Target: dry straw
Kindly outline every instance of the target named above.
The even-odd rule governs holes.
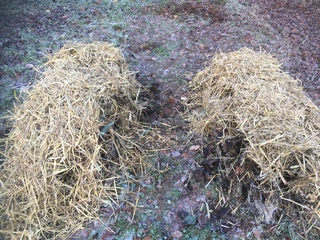
[[[197,74],[191,83],[193,91],[190,97],[189,114],[189,120],[195,132],[212,137],[216,129],[223,129],[229,138],[236,137],[241,137],[246,146],[244,154],[246,161],[253,161],[260,170],[260,174],[256,178],[261,184],[268,185],[269,189],[278,190],[283,199],[289,193],[300,197],[291,201],[299,204],[306,209],[310,209],[308,203],[313,204],[311,208],[313,215],[320,217],[319,207],[320,185],[320,111],[305,94],[299,82],[291,78],[288,74],[281,71],[278,61],[269,54],[257,53],[245,47],[239,51],[226,54],[224,53],[217,54],[208,67]]]
[[[119,49],[104,43],[93,44],[82,44],[68,45],[52,56],[46,64],[41,79],[28,94],[27,98],[21,105],[16,106],[12,118],[14,122],[12,131],[8,136],[3,167],[1,173],[1,221],[5,232],[13,239],[55,239],[64,238],[90,220],[98,217],[98,212],[101,205],[116,202],[120,188],[119,181],[126,182],[132,174],[143,171],[145,166],[143,150],[133,140],[139,130],[138,118],[142,108],[137,99],[141,88],[130,71]]]

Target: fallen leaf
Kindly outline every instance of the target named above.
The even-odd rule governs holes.
[[[260,230],[254,227],[252,231],[255,238],[255,239],[260,240],[261,238],[261,234]]]
[[[236,166],[235,173],[236,175],[240,175],[244,173],[242,172],[244,172],[242,168],[238,166]]]
[[[171,97],[169,99],[169,103],[174,103],[175,102],[175,98]]]
[[[196,200],[197,202],[201,202],[202,203],[206,201],[206,196],[204,195],[200,195],[198,196],[197,196]]]
[[[145,184],[150,185],[151,183],[151,177],[149,175],[145,181]]]
[[[173,150],[172,152],[171,150],[172,157],[175,158],[179,157],[181,154],[178,150]]]
[[[252,42],[252,35],[250,34],[248,34],[244,36],[244,40],[247,44],[248,43]]]
[[[188,159],[191,158],[191,154],[187,153],[183,153],[182,155],[184,159]]]
[[[180,180],[183,184],[189,177],[189,174],[186,174],[182,176]]]
[[[27,64],[26,63],[25,68],[30,69],[34,68],[34,65],[32,64]]]
[[[190,151],[195,151],[199,150],[201,146],[199,145],[194,145],[190,147],[189,150]]]
[[[179,231],[175,231],[171,233],[171,235],[174,239],[178,239],[182,238],[183,235],[182,232]]]

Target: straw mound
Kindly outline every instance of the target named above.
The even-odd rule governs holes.
[[[320,216],[319,208],[320,184],[319,174],[320,170],[320,111],[304,93],[301,85],[287,74],[281,71],[278,61],[268,54],[257,53],[245,48],[237,52],[226,54],[220,53],[212,60],[211,65],[197,75],[190,84],[193,89],[190,99],[189,112],[189,121],[195,132],[203,134],[212,139],[217,136],[217,131],[224,132],[223,136],[219,136],[220,141],[235,138],[241,138],[245,146],[244,161],[253,161],[260,171],[260,174],[252,173],[261,184],[268,185],[269,189],[278,190],[282,196],[289,193],[299,195],[299,204],[303,205],[307,202],[314,202],[313,211]],[[245,173],[251,169],[244,169]]]
[[[31,239],[50,238],[63,238],[87,221],[97,217],[97,213],[101,204],[108,204],[117,198],[119,188],[116,183],[120,180],[125,182],[129,174],[144,171],[143,152],[132,140],[136,133],[139,125],[135,122],[138,118],[141,108],[137,101],[140,87],[136,81],[133,73],[129,71],[123,56],[119,50],[110,45],[102,43],[82,44],[65,46],[61,51],[51,57],[45,67],[45,71],[40,80],[28,94],[27,100],[20,106],[16,107],[13,116],[14,126],[8,138],[5,155],[6,159],[0,176],[1,180],[1,201],[3,214],[2,219],[5,224],[5,231],[13,238],[27,238]]]

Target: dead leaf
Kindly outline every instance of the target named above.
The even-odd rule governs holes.
[[[255,239],[260,240],[261,238],[261,234],[260,230],[254,227],[252,231],[255,238]]]
[[[179,157],[181,154],[178,150],[173,150],[172,152],[171,150],[172,157],[175,158]]]
[[[26,63],[25,68],[29,69],[33,69],[34,67],[34,65],[32,64],[27,64]]]
[[[252,35],[251,34],[247,34],[244,36],[244,40],[247,44],[248,43],[252,42]]]
[[[191,154],[187,153],[183,153],[182,155],[184,159],[188,159],[191,158]]]
[[[179,231],[175,231],[171,233],[171,235],[174,239],[178,239],[182,238],[183,235],[182,232]]]
[[[175,102],[175,98],[174,97],[170,97],[169,99],[169,103],[174,103]]]
[[[190,147],[189,150],[190,151],[195,151],[199,150],[201,146],[199,145],[194,145]]]
[[[237,166],[236,165],[235,173],[236,175],[240,175],[243,174],[244,171],[241,167]]]

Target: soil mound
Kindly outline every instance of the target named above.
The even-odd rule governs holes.
[[[227,166],[236,166],[253,179],[267,195],[269,199],[273,196],[277,196],[284,200],[294,203],[302,208],[313,217],[320,218],[319,210],[320,182],[319,176],[320,168],[320,111],[305,94],[299,81],[292,78],[286,73],[281,71],[278,61],[269,54],[258,53],[246,48],[236,52],[217,54],[208,67],[197,74],[191,83],[192,91],[188,108],[188,118],[192,129],[196,132],[206,136],[218,146],[234,143],[240,139],[241,144],[235,157],[230,157],[225,152],[219,160]]]
[[[16,106],[12,118],[14,124],[6,142],[5,160],[0,174],[1,186],[1,220],[4,231],[14,239],[64,238],[69,234],[80,228],[82,224],[97,217],[100,205],[108,205],[117,199],[120,188],[118,183],[129,181],[129,176],[145,170],[144,153],[134,141],[140,126],[137,122],[142,106],[138,101],[140,87],[119,49],[104,43],[94,43],[92,44],[81,44],[67,45],[49,59],[40,80],[28,94],[26,99],[20,106]]]

